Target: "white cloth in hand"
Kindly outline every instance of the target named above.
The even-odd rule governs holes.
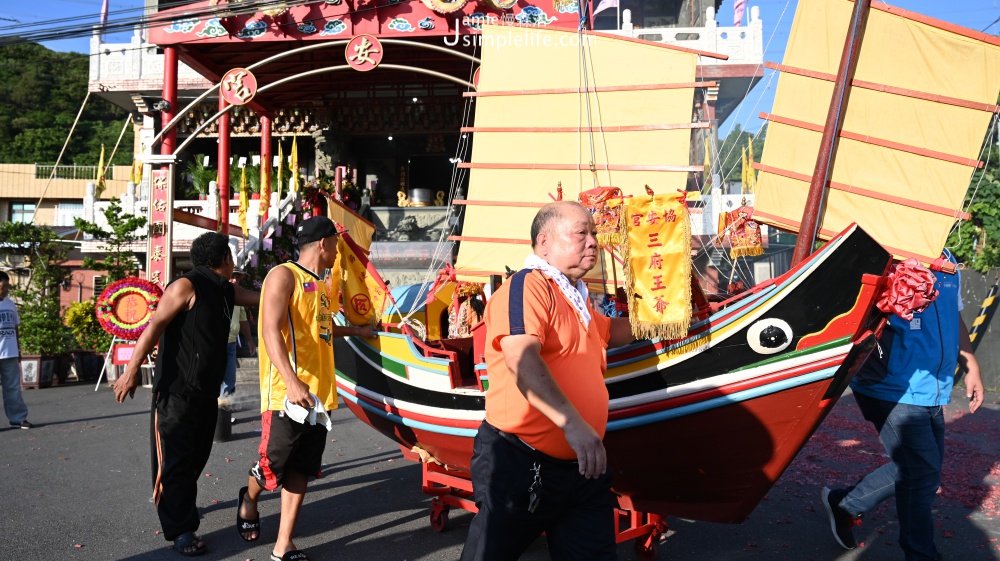
[[[310,397],[314,404],[312,408],[305,408],[290,402],[286,397],[284,404],[284,412],[290,419],[298,423],[305,424],[325,426],[328,431],[332,430],[332,422],[323,404],[315,394],[310,393]]]

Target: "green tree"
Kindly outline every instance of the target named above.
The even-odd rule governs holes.
[[[947,245],[953,251],[960,262],[977,271],[985,273],[991,269],[1000,267],[1000,148],[996,143],[996,137],[988,136],[984,145],[982,159],[989,164],[974,173],[966,199],[966,207],[972,218],[967,221],[961,221],[958,227],[949,237]]]
[[[104,260],[98,261],[90,257],[84,259],[83,266],[93,270],[107,272],[109,283],[138,274],[138,262],[134,253],[130,248],[134,242],[144,239],[143,229],[148,221],[144,216],[125,215],[117,198],[112,198],[104,213],[110,232],[97,224],[79,218],[75,219],[75,226],[82,232],[91,236],[96,240],[103,243],[105,251]]]
[[[59,285],[67,278],[68,270],[64,265],[70,248],[49,228],[31,224],[6,222],[0,224],[0,238],[5,242],[0,251],[8,256],[17,256],[28,271],[27,281],[19,284],[11,291],[13,298],[19,302],[19,314],[20,318],[19,341],[24,354],[59,354],[67,351],[73,346],[71,332],[61,323],[60,312]]]
[[[740,180],[743,168],[742,159],[743,148],[747,146],[748,139],[752,139],[754,161],[759,162],[763,149],[766,133],[766,127],[754,138],[755,133],[743,130],[741,125],[737,123],[723,141],[719,148],[719,159],[721,163],[722,176],[724,183]]]
[[[77,53],[58,53],[34,43],[0,45],[0,163],[54,163],[88,90],[89,72],[89,56]],[[67,165],[97,165],[102,143],[110,149],[115,146],[127,115],[126,111],[91,94],[61,163]],[[118,150],[112,163],[116,165],[129,165],[132,159],[131,150]],[[132,147],[133,134],[129,126],[120,146]]]

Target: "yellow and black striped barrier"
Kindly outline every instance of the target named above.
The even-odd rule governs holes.
[[[983,337],[979,334],[986,330],[996,310],[997,304],[997,300],[998,284],[993,284],[985,298],[978,314],[969,330],[969,335],[973,351],[974,353]]]

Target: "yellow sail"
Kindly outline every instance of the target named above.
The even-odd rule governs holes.
[[[703,125],[691,122],[698,53],[658,44],[597,34],[578,35],[575,31],[485,25],[483,29],[483,51],[476,98],[475,126],[462,130],[474,134],[471,162],[459,165],[472,170],[462,235],[451,238],[461,242],[456,267],[460,279],[483,281],[485,276],[520,269],[530,250],[530,224],[539,207],[553,200],[561,183],[564,200],[577,200],[579,193],[598,186],[620,188],[625,195],[644,195],[647,184],[659,195],[686,190],[689,171],[702,171],[703,165],[690,165],[691,129]],[[612,255],[604,254],[604,269],[599,265],[585,279],[599,292],[602,282],[624,282],[620,265],[612,272]],[[586,75],[581,64],[581,52],[586,56]]]
[[[819,226],[821,239],[828,239],[855,221],[898,259],[915,257],[927,264],[939,255],[956,220],[962,218],[964,199],[1000,90],[1000,39],[876,2],[869,11],[856,72],[843,120]],[[850,0],[800,0],[778,82],[758,177],[755,219],[784,229],[797,231],[814,167],[853,6]]]

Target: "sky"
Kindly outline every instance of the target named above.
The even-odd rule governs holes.
[[[0,0],[0,29],[0,35],[16,33],[16,23],[32,23],[87,16],[90,18],[53,23],[54,26],[78,25],[85,28],[97,23],[103,0]],[[1000,34],[1000,0],[893,0],[889,4],[935,18],[992,34]],[[765,61],[781,62],[797,2],[793,0],[748,0],[748,6],[759,6],[763,27]],[[762,123],[756,115],[771,108],[776,80],[772,71],[765,70],[764,78],[753,88],[739,109],[719,129],[720,138],[724,138],[736,123],[746,130],[757,131]],[[139,16],[144,0],[109,0],[109,20]],[[89,53],[89,37],[44,43],[52,50]],[[732,25],[733,0],[724,0],[718,11],[717,19],[721,27]],[[125,43],[130,40],[131,32],[105,36],[105,42]]]

